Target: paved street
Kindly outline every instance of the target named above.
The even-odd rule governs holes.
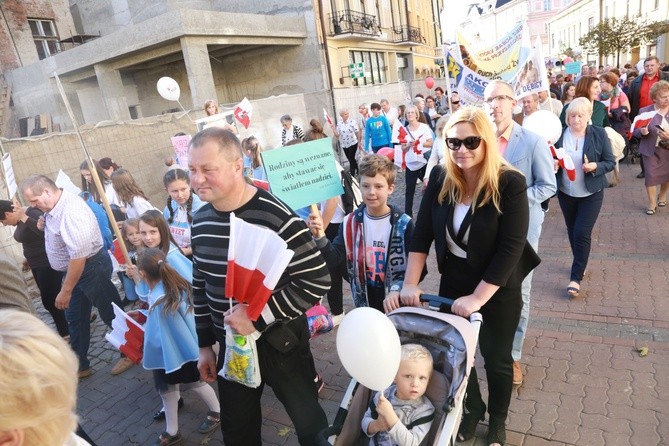
[[[646,216],[643,180],[635,179],[640,167],[626,163],[621,166],[621,185],[605,191],[604,205],[593,235],[593,248],[580,298],[569,300],[566,295],[571,257],[564,224],[557,201],[553,199],[544,226],[540,246],[541,264],[534,274],[530,326],[522,361],[525,380],[512,399],[508,425],[508,444],[521,446],[554,445],[669,445],[669,208],[660,208],[655,216]],[[164,428],[164,424],[152,422],[152,414],[160,408],[160,400],[153,387],[150,373],[137,366],[116,378],[110,375],[111,366],[118,356],[104,340],[105,326],[99,321],[95,321],[91,352],[94,374],[80,383],[79,406],[82,425],[100,446],[149,444]],[[331,422],[349,380],[336,355],[335,334],[331,333],[313,340],[313,351],[325,383],[321,401]],[[287,416],[268,388],[264,400],[264,442],[269,445],[297,445],[297,439]],[[195,395],[184,394],[185,406],[180,412],[179,423],[187,445],[222,445],[221,431],[205,436],[196,433],[197,426],[207,410]],[[423,287],[425,291],[436,292],[439,280],[433,263]],[[403,184],[399,184],[393,201],[402,203]],[[642,358],[636,350],[648,346],[649,354]],[[483,439],[479,438],[465,444],[484,445]],[[478,431],[480,438],[486,433],[483,423]],[[349,295],[344,298],[351,308]],[[481,368],[479,376],[486,377]]]

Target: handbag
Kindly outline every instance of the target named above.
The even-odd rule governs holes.
[[[258,332],[246,336],[235,333],[233,329],[227,325],[225,326],[226,336],[224,363],[219,375],[230,381],[236,382],[250,388],[258,388],[262,382],[257,350],[256,341],[260,335]]]

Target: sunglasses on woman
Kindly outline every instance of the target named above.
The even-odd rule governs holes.
[[[446,138],[445,140],[447,145],[451,150],[456,151],[464,144],[465,148],[469,150],[474,150],[478,148],[482,139],[480,136],[470,136],[464,139],[452,138]]]

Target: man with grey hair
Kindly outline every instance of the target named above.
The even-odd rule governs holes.
[[[388,99],[380,99],[381,111],[386,118],[391,128],[392,128],[394,123],[398,116],[398,112],[397,108],[390,106]]]
[[[79,358],[79,377],[84,378],[93,374],[87,357],[90,341],[90,313],[93,306],[97,307],[101,318],[110,328],[114,317],[112,302],[122,308],[122,303],[117,289],[111,281],[112,267],[110,256],[105,249],[100,229],[96,217],[84,201],[76,195],[61,189],[49,178],[43,175],[34,175],[25,180],[20,187],[29,205],[44,211],[45,246],[50,265],[54,269],[65,273],[61,289],[56,298],[55,303],[56,308],[64,310],[69,327],[70,344]],[[128,358],[122,357],[112,370],[112,374],[118,374],[130,368],[134,364]]]
[[[563,109],[563,105],[561,101],[557,99],[551,98],[548,91],[541,91],[537,93],[539,102],[539,109],[544,110],[551,111],[559,118],[561,114]]]
[[[493,121],[498,139],[500,152],[505,159],[524,174],[526,179],[530,216],[527,240],[538,253],[538,246],[544,215],[541,208],[541,203],[555,194],[557,189],[553,160],[546,140],[522,127],[513,121],[513,110],[517,103],[513,87],[505,81],[493,80],[486,87],[484,93],[484,103]],[[530,296],[532,272],[523,280],[522,287],[523,307],[513,346],[513,383],[517,385],[522,384],[522,372],[519,362],[529,319]]]

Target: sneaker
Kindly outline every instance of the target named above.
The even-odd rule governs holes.
[[[113,367],[111,371],[112,376],[113,375],[118,375],[130,369],[134,365],[133,361],[128,358],[124,356],[122,356]]]
[[[523,377],[522,372],[520,365],[518,361],[514,361],[513,364],[513,385],[521,385],[523,381]]]
[[[92,374],[92,368],[89,367],[89,368],[82,370],[81,369],[78,373],[78,378],[80,379],[84,379],[91,376]]]
[[[345,313],[343,313],[341,314],[332,316],[333,327],[335,327],[339,325],[342,321],[345,315]]]
[[[152,442],[152,446],[173,446],[181,444],[183,442],[183,438],[178,431],[174,436],[167,433],[168,432],[163,432],[153,444]]]

